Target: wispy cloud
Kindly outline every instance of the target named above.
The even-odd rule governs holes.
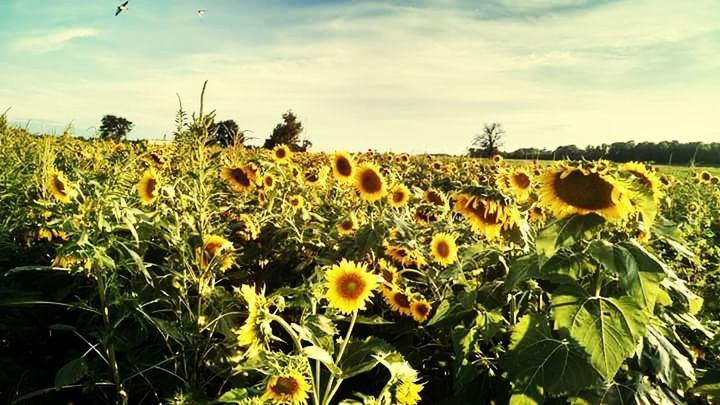
[[[88,27],[74,27],[72,28],[65,28],[39,34],[35,33],[24,36],[17,39],[12,43],[11,48],[13,51],[18,52],[38,54],[58,50],[76,39],[94,37],[100,33],[97,29]]]

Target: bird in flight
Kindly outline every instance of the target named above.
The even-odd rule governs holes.
[[[129,1],[130,0],[126,0],[126,1],[119,5],[117,7],[116,11],[115,16],[118,16],[121,12],[126,10],[127,9],[127,5]]]
[[[198,9],[196,12],[199,17],[203,17],[204,15],[207,11],[206,9]]]

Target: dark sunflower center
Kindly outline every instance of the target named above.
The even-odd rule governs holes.
[[[265,177],[265,185],[269,187],[273,185],[273,178],[268,176],[269,177]]]
[[[382,269],[381,271],[383,279],[389,283],[392,283],[393,281],[393,273],[390,271],[386,269]]]
[[[314,183],[318,181],[319,179],[318,175],[314,173],[307,173],[305,177],[308,182]]]
[[[429,310],[429,308],[427,304],[423,303],[419,303],[414,306],[414,311],[418,314],[423,317],[428,314]]]
[[[705,181],[709,181],[711,177],[710,173],[704,172],[701,174],[701,178]]]
[[[246,173],[243,169],[237,168],[233,168],[230,173],[233,180],[239,184],[244,187],[249,187],[251,184],[250,180]]]
[[[289,376],[287,377],[279,377],[275,383],[271,388],[274,393],[281,395],[293,395],[298,392],[299,386],[299,382],[294,378]]]
[[[381,191],[382,187],[382,181],[378,174],[373,170],[364,170],[361,176],[361,185],[363,190],[367,193],[376,193]]]
[[[501,222],[498,217],[497,212],[485,212],[486,208],[485,203],[481,200],[477,198],[473,198],[472,201],[468,202],[466,209],[468,209],[472,214],[474,216],[480,219],[484,222],[491,225],[500,224]]]
[[[209,254],[214,255],[220,250],[221,247],[222,246],[218,243],[212,242],[214,243],[208,243],[205,247],[205,249]]]
[[[590,173],[586,175],[581,170],[574,170],[566,177],[561,179],[561,173],[557,173],[554,184],[554,192],[559,199],[564,203],[578,208],[590,210],[600,210],[614,206],[612,199],[613,185],[606,181],[596,173]]]
[[[290,201],[291,205],[295,206],[299,205],[299,199],[295,198],[292,198]]]
[[[153,162],[159,165],[161,165],[165,162],[164,161],[161,157],[154,153],[152,153],[149,155],[151,159]]]
[[[442,206],[443,204],[443,200],[441,195],[437,192],[433,190],[431,190],[426,193],[426,198],[427,202],[431,203],[437,206]]]
[[[348,160],[344,157],[338,157],[336,160],[335,165],[336,163],[336,169],[339,174],[345,177],[351,176],[352,172],[352,166]]]
[[[282,159],[286,157],[286,152],[284,148],[279,148],[281,149],[276,150],[275,155],[277,158]]]
[[[517,173],[513,175],[514,183],[521,189],[526,189],[530,186],[531,182],[529,177],[524,173]]]
[[[351,230],[353,227],[353,222],[349,220],[345,220],[347,221],[342,222],[341,227],[345,230]]]
[[[649,180],[643,173],[635,171],[630,171],[631,174],[636,177],[643,186],[649,189],[653,188],[652,187],[652,183]]]
[[[393,200],[395,203],[399,203],[403,201],[404,199],[405,193],[402,191],[395,191],[393,194]]]
[[[53,187],[61,194],[65,194],[65,186],[61,179],[57,175],[53,175],[52,178]]]
[[[147,195],[151,197],[155,197],[155,191],[157,184],[157,180],[154,178],[149,178],[146,183],[146,185],[145,190]]]
[[[440,241],[439,241],[436,247],[438,255],[443,258],[447,258],[450,254],[450,248],[446,240],[442,240]]]
[[[361,295],[365,287],[365,283],[361,278],[354,274],[350,274],[343,277],[340,281],[339,285],[340,289],[340,293],[344,298],[349,299],[355,299]]]
[[[400,307],[402,308],[406,308],[410,307],[410,303],[409,299],[407,295],[401,292],[396,292],[393,297],[394,302]]]

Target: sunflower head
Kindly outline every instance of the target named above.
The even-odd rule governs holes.
[[[575,214],[584,215],[593,213],[601,216],[610,221],[622,219],[632,212],[631,194],[624,184],[610,175],[601,174],[578,167],[564,167],[560,166],[543,174],[540,201],[543,206],[549,208],[557,218],[564,218]]]
[[[329,306],[334,308],[345,314],[349,314],[365,308],[366,301],[369,300],[378,283],[377,276],[368,272],[364,264],[359,264],[343,259],[339,264],[334,266],[325,273],[327,292],[325,296],[329,303]]]
[[[370,202],[376,201],[384,196],[386,192],[386,188],[384,179],[375,165],[366,163],[358,166],[355,176],[355,184],[356,188],[360,194],[361,199]]]
[[[410,306],[411,315],[417,322],[421,323],[427,320],[429,316],[431,310],[431,306],[426,300],[422,299],[422,300],[413,301]]]
[[[428,203],[436,206],[443,207],[447,204],[447,199],[444,193],[441,191],[432,188],[427,190],[423,194],[423,200]]]
[[[288,200],[289,205],[294,209],[297,210],[301,209],[304,205],[304,198],[300,195],[292,195]]]
[[[69,203],[71,200],[71,188],[63,172],[53,168],[49,171],[46,184],[46,188],[54,198],[63,203]]]
[[[502,201],[492,199],[487,197],[470,195],[462,193],[458,193],[453,196],[454,202],[454,210],[464,216],[468,221],[475,232],[482,234],[489,240],[494,239],[499,236],[501,231],[512,228],[521,220],[519,211],[513,206],[509,205]]]
[[[498,165],[502,164],[504,161],[503,157],[499,154],[496,154],[491,157],[493,164]]]
[[[700,205],[696,202],[691,202],[691,203],[687,205],[687,212],[690,214],[697,214],[700,210]]]
[[[206,267],[214,260],[216,260],[221,271],[227,270],[233,263],[233,257],[229,252],[232,248],[232,243],[221,236],[215,235],[208,235],[203,238],[203,246],[198,255],[198,262],[202,267]]]
[[[523,202],[528,200],[530,194],[532,183],[530,175],[524,170],[520,169],[516,169],[509,173],[507,177],[510,189],[515,196],[516,200],[520,202]]]
[[[711,180],[713,176],[712,175],[712,174],[707,171],[701,171],[699,174],[699,178],[701,183],[706,183],[704,184],[710,183]]]
[[[228,184],[232,189],[238,192],[242,192],[251,190],[254,188],[256,179],[256,172],[251,165],[245,165],[244,167],[236,166],[226,166],[221,169],[221,176]]]
[[[457,260],[457,254],[458,248],[455,240],[455,236],[447,233],[438,233],[433,236],[431,243],[431,250],[432,256],[435,262],[443,266],[449,266]]]
[[[325,184],[328,174],[330,168],[322,167],[316,170],[308,171],[304,172],[304,184],[313,187],[319,187]]]
[[[403,382],[396,387],[395,394],[396,403],[399,405],[416,405],[421,399],[420,392],[423,388],[423,386],[411,381],[407,381]]]
[[[292,153],[290,149],[287,145],[281,144],[275,146],[272,151],[272,157],[275,162],[279,164],[286,164],[291,161]]]
[[[263,188],[267,190],[272,190],[275,186],[275,178],[272,174],[268,173],[264,175],[262,180]]]
[[[638,162],[629,162],[621,165],[619,170],[630,174],[635,182],[639,184],[644,190],[652,195],[653,200],[657,202],[660,198],[662,193],[661,186],[661,182],[657,175],[653,171],[648,169],[646,165]]]
[[[243,324],[240,328],[234,330],[237,337],[237,344],[242,347],[247,347],[248,357],[252,357],[260,351],[262,347],[262,343],[260,326],[261,322],[260,318],[262,309],[266,304],[266,299],[263,293],[257,293],[255,287],[243,284],[239,289],[235,287],[235,294],[240,297],[246,303],[248,315]]]
[[[307,402],[308,394],[310,387],[305,378],[302,374],[296,371],[293,371],[279,375],[275,375],[269,378],[262,399],[273,404],[296,405]]]
[[[388,196],[388,201],[391,206],[397,208],[405,206],[408,202],[410,198],[410,192],[408,188],[403,184],[399,184],[392,187]]]
[[[353,213],[348,215],[337,224],[337,230],[341,235],[345,235],[352,234],[359,226],[357,218]]]
[[[404,292],[396,288],[385,288],[382,290],[384,299],[388,306],[394,311],[407,316],[412,316],[411,307],[411,301],[409,296]]]
[[[332,164],[332,169],[334,178],[339,181],[344,182],[352,182],[355,171],[355,164],[351,156],[346,152],[341,151],[335,152]]]
[[[145,171],[139,182],[138,182],[136,186],[137,190],[141,203],[145,205],[152,204],[157,198],[157,193],[158,189],[159,181],[158,177],[154,170],[149,170]]]

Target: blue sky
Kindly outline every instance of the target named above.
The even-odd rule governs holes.
[[[202,82],[209,79],[206,103],[222,119],[233,119],[263,142],[288,108],[297,112],[317,150],[378,150],[463,153],[484,122],[500,121],[507,132],[505,149],[595,144],[629,140],[720,141],[719,109],[720,103],[720,0],[490,0],[337,1],[305,0],[130,0],[129,10],[114,18],[115,0],[1,0],[0,5],[0,111],[10,108],[9,119],[34,130],[60,132],[71,121],[78,136],[91,134],[104,114],[121,115],[136,123],[130,138],[161,138],[172,131],[179,93],[187,110],[196,111]],[[201,19],[194,11],[208,9]]]

